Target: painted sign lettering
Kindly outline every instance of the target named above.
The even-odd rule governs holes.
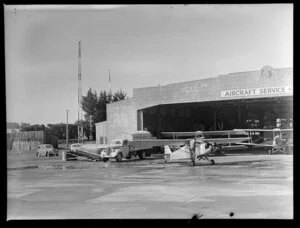
[[[282,94],[293,93],[293,88],[289,86],[284,86],[282,87],[272,87],[260,88],[242,89],[227,90],[221,91],[221,97],[231,97],[250,96],[256,96],[267,95]]]

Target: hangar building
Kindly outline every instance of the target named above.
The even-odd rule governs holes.
[[[244,72],[231,73],[210,78],[169,84],[162,86],[155,86],[133,89],[133,97],[125,100],[113,103],[107,105],[107,120],[102,122],[96,123],[96,142],[100,144],[106,144],[116,137],[133,133],[139,130],[146,130],[151,132],[154,137],[161,138],[160,133],[164,131],[184,131],[207,130],[228,130],[236,128],[261,128],[272,129],[276,127],[281,128],[289,128],[293,127],[293,68],[284,68],[276,69],[269,66],[264,66],[261,70]]]

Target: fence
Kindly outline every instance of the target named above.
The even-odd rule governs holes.
[[[57,147],[57,138],[47,132],[39,131],[31,131],[29,132],[8,133],[7,134],[7,148],[8,150],[21,151],[36,150],[40,144],[45,144],[43,143],[52,144],[56,149]]]

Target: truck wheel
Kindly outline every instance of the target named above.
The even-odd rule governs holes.
[[[141,151],[138,156],[140,156],[138,157],[142,160],[146,158],[146,151]]]
[[[122,156],[123,156],[121,152],[120,151],[116,157],[116,161],[119,162],[121,162],[122,158]]]

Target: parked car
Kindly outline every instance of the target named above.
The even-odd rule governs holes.
[[[36,156],[40,157],[41,156],[56,156],[54,155],[58,156],[59,155],[59,151],[57,149],[53,148],[53,145],[49,144],[41,144],[40,146],[39,144],[37,151]]]
[[[75,143],[70,145],[70,150],[73,151],[74,151],[82,146],[84,144],[79,143]]]

